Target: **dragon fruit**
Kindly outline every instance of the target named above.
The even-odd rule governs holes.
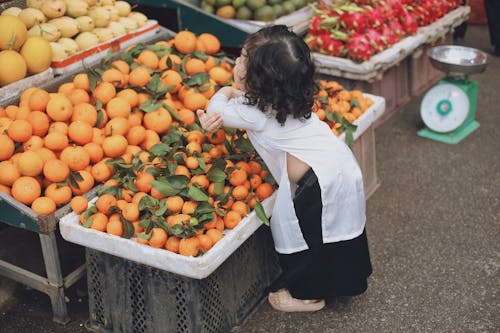
[[[400,21],[405,34],[410,35],[412,35],[416,33],[418,29],[418,25],[417,21],[411,14],[407,13],[404,16],[400,17]]]
[[[356,11],[358,12],[350,13],[346,12],[340,16],[340,21],[342,26],[349,32],[364,33],[366,29],[367,23],[367,18],[366,14],[360,11]]]
[[[371,45],[370,41],[366,35],[357,33],[352,33],[354,34],[350,35],[346,42],[345,48],[348,56],[355,61],[361,61],[369,60],[374,53],[374,49]]]

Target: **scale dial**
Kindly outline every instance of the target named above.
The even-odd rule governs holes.
[[[421,117],[425,125],[430,129],[436,132],[445,133],[452,131],[459,127],[465,120],[469,112],[469,101],[467,96],[463,90],[452,84],[444,83],[432,88],[427,92],[422,101],[420,111]]]

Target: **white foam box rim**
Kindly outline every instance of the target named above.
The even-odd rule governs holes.
[[[61,218],[59,222],[59,226],[62,237],[67,241],[139,263],[147,265],[163,270],[196,279],[203,279],[213,272],[245,241],[263,224],[252,210],[233,230],[224,230],[224,237],[202,256],[196,257],[183,256],[163,249],[159,249],[141,244],[132,239],[127,239],[84,227],[79,223],[79,216],[73,212]],[[270,215],[274,204],[276,193],[262,202],[266,215]],[[94,198],[89,204],[94,204],[98,198]]]
[[[31,87],[37,87],[48,82],[52,81],[54,77],[54,73],[53,69],[49,67],[48,69],[39,73],[32,75],[30,75],[20,80],[11,83],[5,86],[0,88],[0,105],[13,98],[21,94],[21,92]]]

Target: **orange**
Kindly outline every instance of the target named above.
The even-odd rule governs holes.
[[[142,64],[151,69],[155,69],[158,68],[159,63],[159,59],[156,53],[151,50],[143,50],[136,59],[136,63]]]
[[[191,75],[193,75],[199,73],[205,72],[205,64],[201,59],[195,58],[190,58],[185,64],[185,68],[186,74]]]
[[[229,182],[234,186],[242,185],[247,179],[247,173],[245,170],[241,169],[236,169],[232,171],[229,176]]]
[[[90,97],[86,90],[80,89],[74,89],[67,97],[69,98],[73,105],[76,105],[82,103],[89,103],[90,101]]]
[[[123,223],[119,220],[113,220],[112,222],[110,218],[106,226],[106,232],[109,234],[121,237],[121,235],[122,237],[124,232]]]
[[[90,158],[88,153],[83,147],[79,146],[68,146],[62,150],[60,156],[60,160],[66,163],[72,171],[77,171],[84,170],[90,163]]]
[[[222,85],[226,85],[224,84],[228,83],[231,78],[232,74],[223,68],[219,66],[215,66],[217,67],[214,67],[209,70],[209,74],[210,78],[214,80],[217,84]]]
[[[85,73],[78,73],[73,79],[73,83],[75,88],[80,88],[86,90],[87,92],[90,91],[90,85],[88,77],[89,76]]]
[[[208,101],[208,100],[203,94],[196,92],[195,92],[185,96],[183,103],[186,108],[192,111],[194,111],[198,109],[205,109],[207,105]]]
[[[190,215],[180,214],[176,214],[178,215],[169,215],[166,220],[169,225],[169,226],[173,226],[177,224],[181,225],[189,222],[189,221],[191,217]]]
[[[72,195],[72,191],[70,187],[68,186],[60,186],[56,183],[52,183],[46,187],[45,192],[45,196],[50,198],[54,201],[57,206],[63,205],[69,202],[70,202]]]
[[[102,146],[105,156],[107,156],[113,158],[119,157],[125,153],[128,145],[127,139],[122,135],[112,135],[110,136],[105,138],[103,142]]]
[[[224,143],[226,136],[226,134],[223,129],[218,129],[217,131],[208,133],[207,136],[208,141],[213,144],[220,144]]]
[[[144,112],[136,108],[131,112],[131,113],[127,119],[128,119],[130,126],[134,126],[141,125],[144,114]]]
[[[191,174],[188,168],[182,165],[178,165],[176,169],[175,170],[174,175],[183,175],[189,178],[191,177]]]
[[[163,70],[168,69],[175,69],[175,65],[179,65],[182,63],[182,59],[177,55],[175,54],[171,54],[162,57],[159,62],[159,69]]]
[[[124,99],[128,102],[131,108],[132,108],[138,105],[138,96],[137,92],[132,89],[128,88],[123,90],[122,90],[116,94],[116,96]],[[109,105],[108,108],[109,110]]]
[[[19,105],[25,105],[29,106],[29,99],[31,95],[34,91],[38,90],[40,88],[35,87],[31,87],[26,89],[21,93],[19,100]],[[6,111],[2,109],[4,113]],[[0,110],[0,114],[2,113]]]
[[[191,156],[190,156],[186,158],[185,161],[186,166],[190,169],[197,169],[199,167],[199,163],[198,158]]]
[[[0,191],[8,195],[11,195],[11,191],[9,186],[4,185],[0,184]]]
[[[102,104],[106,104],[116,95],[116,91],[115,87],[112,83],[108,82],[102,82],[98,84],[94,90],[93,95],[95,99],[100,101]]]
[[[186,146],[186,150],[189,154],[193,155],[196,152],[201,153],[202,151],[202,147],[199,143],[192,141],[194,142],[189,142]]]
[[[148,192],[150,191],[152,187],[151,182],[155,180],[154,176],[151,173],[143,171],[145,172],[140,172],[134,182],[134,184],[139,191],[144,192]]]
[[[47,134],[44,139],[44,146],[49,149],[55,151],[60,151],[67,147],[69,144],[69,139],[66,134],[59,132],[52,132],[48,134]]]
[[[19,106],[15,115],[14,119],[22,119],[26,120],[31,111],[28,106]]]
[[[59,93],[65,95],[69,97],[75,88],[74,83],[72,82],[68,82],[61,84],[58,88],[57,93]]]
[[[12,186],[11,191],[13,197],[17,200],[25,204],[31,204],[36,198],[40,197],[41,191],[41,187],[39,182],[33,177],[24,176],[17,179]]]
[[[179,245],[179,254],[183,255],[184,256],[197,256],[199,252],[200,242],[197,237],[192,237],[190,238],[184,238],[180,240]]]
[[[91,125],[86,122],[80,121],[74,121],[69,125],[68,130],[68,135],[71,140],[76,143],[80,145],[84,145],[92,141],[93,135],[93,130]]]
[[[156,227],[152,229],[151,235],[148,241],[148,242],[151,247],[158,248],[163,248],[165,245],[167,241],[167,234],[165,230],[164,229]]]
[[[26,151],[21,154],[17,163],[17,166],[21,175],[26,176],[33,176],[31,177],[37,176],[41,174],[44,166],[44,162],[40,156],[36,152],[32,151]]]
[[[255,190],[260,200],[263,200],[271,196],[274,190],[271,184],[267,183],[262,183],[262,184],[258,186]]]
[[[68,133],[68,124],[64,122],[57,121],[50,124],[49,128],[48,133],[57,132],[63,133],[63,134],[67,135]]]
[[[32,134],[41,137],[45,135],[48,131],[50,124],[49,118],[46,113],[39,111],[33,111],[27,116],[26,120],[31,124],[32,128]]]
[[[109,179],[113,174],[113,168],[105,163],[104,161],[97,163],[93,165],[90,172],[95,180],[95,181],[99,182],[103,182]]]
[[[25,142],[29,140],[32,135],[32,125],[26,120],[20,119],[16,119],[18,120],[13,120],[10,124],[8,128],[7,133],[12,140],[18,142]]]
[[[165,245],[165,249],[172,252],[177,253],[179,252],[179,248],[180,238],[173,236],[172,237],[168,237],[168,238]]]
[[[114,195],[108,194],[102,194],[97,200],[95,204],[95,205],[99,212],[108,215],[110,207],[118,205],[117,204],[117,200]]]
[[[1,162],[0,163],[0,184],[8,186],[12,186],[17,179],[21,177],[21,175],[18,169],[17,165],[10,161],[3,161]]]
[[[122,208],[122,212],[121,212],[123,216],[127,221],[132,222],[137,221],[139,218],[140,211],[139,210],[138,205],[137,205],[133,203],[128,203]]]
[[[202,33],[202,34],[198,36],[198,41],[200,41],[203,45],[205,49],[205,53],[211,55],[217,53],[220,49],[221,45],[219,39],[215,36],[209,33]]]
[[[88,199],[83,196],[76,196],[71,199],[71,207],[73,211],[77,214],[81,214],[82,213],[87,209],[88,205]]]
[[[82,147],[88,152],[91,163],[96,163],[102,160],[103,156],[104,156],[104,152],[101,146],[101,145],[98,144],[94,142],[91,142],[86,144]]]
[[[210,99],[215,93],[215,82],[212,80],[210,80],[204,83],[199,86],[199,91],[205,98]]]
[[[259,162],[252,160],[248,162],[248,164],[250,168],[250,173],[255,174],[259,174],[261,172],[262,168],[262,167]]]
[[[144,141],[140,145],[142,149],[149,150],[155,144],[160,142],[160,138],[158,134],[155,131],[148,129],[146,131],[146,137]]]
[[[108,115],[109,118],[122,117],[126,118],[130,115],[131,111],[131,107],[128,101],[125,99],[121,97],[114,97],[107,103],[106,107],[106,111]]]
[[[189,201],[184,202],[182,209],[182,214],[191,215],[195,212],[197,205],[198,205],[196,201],[191,200]]]
[[[182,78],[180,74],[177,71],[173,70],[166,70],[161,74],[162,84],[164,86],[172,85],[175,87],[169,91],[172,93],[175,93],[179,91],[179,90],[182,86]]]
[[[57,158],[54,152],[51,150],[45,147],[43,147],[35,150],[36,153],[41,157],[45,164],[46,161]]]
[[[232,192],[233,197],[237,200],[242,200],[246,199],[249,193],[248,189],[243,185],[239,185],[235,187]]]
[[[64,162],[58,159],[53,159],[46,162],[43,167],[43,173],[46,178],[52,182],[56,183],[61,182],[65,180],[69,177],[70,171],[68,165]]]
[[[171,196],[166,199],[166,202],[168,211],[172,212],[173,213],[177,213],[181,211],[184,203],[184,200],[179,196]]]
[[[0,153],[0,161],[8,160],[14,153],[15,149],[15,145],[13,140],[8,136],[4,134],[0,134],[0,148],[1,146]]]
[[[201,144],[204,143],[205,139],[205,135],[200,131],[196,130],[192,130],[186,134],[186,138],[188,142],[192,142],[193,141],[197,142]]]
[[[41,137],[33,135],[29,140],[24,143],[23,142],[23,147],[24,151],[29,150],[35,150],[43,147],[43,140]]]
[[[211,238],[208,236],[204,234],[200,234],[202,235],[195,236],[198,238],[200,245],[201,249],[205,252],[206,252],[213,246],[213,242]]]
[[[107,216],[102,213],[99,212],[94,214],[90,217],[89,218],[92,222],[90,228],[93,229],[104,232],[107,228],[108,220]]]
[[[112,119],[105,125],[104,132],[104,134],[109,136],[110,135],[121,135],[125,136],[128,132],[131,126],[127,118],[121,117],[116,117]]]
[[[130,72],[128,81],[129,85],[133,86],[144,87],[149,83],[151,79],[151,75],[149,71],[146,67],[142,66],[138,66]]]
[[[181,120],[183,124],[191,126],[191,125],[195,124],[196,120],[196,116],[194,111],[192,111],[189,109],[185,108],[181,108],[181,109],[177,111],[177,113],[181,119]]]
[[[196,184],[202,188],[207,190],[210,184],[209,180],[207,176],[203,174],[198,174],[200,175],[194,175],[191,179],[190,183],[192,184]]]
[[[31,204],[31,209],[37,213],[43,215],[49,215],[55,212],[56,210],[56,205],[54,201],[50,198],[46,197],[39,197],[33,201],[32,206]]]
[[[195,34],[189,31],[186,30],[178,32],[174,39],[174,45],[177,50],[181,53],[185,54],[189,54],[194,51],[196,47],[196,43],[197,39]]]
[[[46,111],[48,115],[51,119],[55,121],[59,121],[63,122],[68,120],[71,118],[73,110],[73,105],[71,101],[65,96],[61,94],[53,94],[50,99],[47,105]]]
[[[101,145],[104,140],[105,136],[105,134],[102,129],[96,128],[94,126],[93,131],[93,137],[92,142],[97,144],[100,145]]]
[[[117,69],[123,74],[129,74],[130,68],[130,67],[127,62],[126,62],[122,60],[116,60],[111,63],[111,66]]]
[[[160,106],[156,111],[145,113],[143,120],[143,124],[146,129],[150,129],[159,134],[163,134],[167,132],[172,122],[172,118],[168,110]]]
[[[245,202],[241,201],[235,201],[231,207],[231,210],[235,211],[240,214],[240,215],[242,218],[249,214],[249,207]]]
[[[101,76],[103,82],[108,82],[112,84],[116,87],[120,87],[124,85],[125,83],[125,78],[123,73],[119,70],[114,68],[111,68],[104,71]]]
[[[143,126],[139,125],[135,126],[134,126],[128,131],[127,136],[127,140],[130,145],[138,145],[142,143],[145,140],[146,136],[146,130]]]
[[[48,103],[51,99],[49,93],[46,91],[42,89],[36,89],[29,95],[28,104],[29,108],[33,111],[45,111]]]
[[[209,229],[211,230],[207,230],[206,235],[212,240],[213,244],[215,244],[220,240],[224,237],[223,236],[222,232],[216,229]]]
[[[257,174],[252,174],[250,177],[250,185],[252,189],[255,189],[262,184],[262,180],[260,176]]]
[[[238,225],[242,218],[240,214],[237,212],[233,210],[231,210],[225,214],[224,219],[224,224],[226,228],[231,229],[232,229]]]

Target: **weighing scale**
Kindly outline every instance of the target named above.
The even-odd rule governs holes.
[[[431,64],[437,69],[446,73],[446,77],[426,93],[421,103],[420,112],[421,117],[426,127],[417,132],[419,136],[450,144],[455,144],[459,142],[479,127],[479,123],[474,120],[477,102],[478,82],[469,80],[468,75],[480,73],[486,69],[487,63],[487,54],[474,48],[452,45],[443,45],[429,49],[428,54]]]

